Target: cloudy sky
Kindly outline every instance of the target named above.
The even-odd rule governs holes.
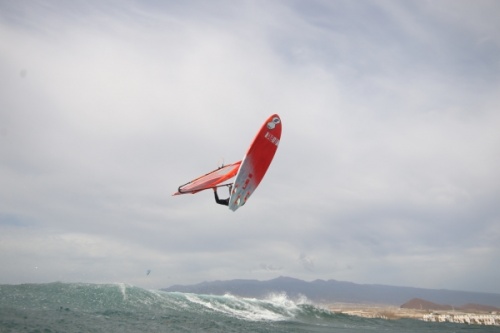
[[[238,278],[265,280],[287,275],[305,280],[332,279],[362,283],[465,290],[500,293],[500,3],[496,1],[341,1],[229,1],[0,1],[0,284],[62,282],[127,283],[148,288]],[[241,159],[262,122],[276,112],[283,120],[283,135],[277,154],[263,182],[245,206],[235,212],[214,203],[212,191],[172,197],[178,186],[221,165]]]

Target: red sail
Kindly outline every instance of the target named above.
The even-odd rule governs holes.
[[[178,188],[178,192],[177,192],[172,195],[177,195],[190,193],[193,194],[198,192],[204,190],[215,187],[225,181],[235,176],[239,169],[241,162],[241,160],[232,164],[223,166],[217,169],[195,179],[183,185]]]

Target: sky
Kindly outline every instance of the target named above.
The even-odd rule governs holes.
[[[0,284],[64,282],[123,283],[149,288],[232,279],[271,279],[285,275],[303,280],[330,279],[360,283],[500,293],[500,2],[494,0],[384,1],[319,0],[235,1],[78,1],[0,1]],[[211,190],[192,195],[172,196],[179,186],[222,165],[241,160],[262,123],[274,112],[282,118],[283,130],[279,148],[263,181],[244,207],[234,212],[215,203]]]

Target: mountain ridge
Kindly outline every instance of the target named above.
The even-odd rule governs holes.
[[[470,312],[477,313],[481,312],[486,313],[500,312],[500,308],[495,306],[478,304],[474,303],[468,303],[461,306],[453,306],[445,304],[438,304],[421,299],[415,298],[401,305],[401,308],[408,309],[424,310],[445,311],[453,311]]]
[[[242,279],[207,281],[191,285],[175,285],[161,289],[165,291],[219,295],[230,294],[241,297],[264,298],[271,294],[280,293],[286,293],[288,297],[295,298],[306,297],[313,302],[322,303],[344,302],[349,303],[375,303],[399,306],[415,298],[421,299],[438,304],[449,304],[453,306],[461,306],[469,303],[496,307],[500,307],[500,294],[450,290],[446,289],[430,289],[410,287],[392,286],[376,284],[360,284],[344,281],[317,279],[309,282],[291,277],[282,276],[269,280]]]

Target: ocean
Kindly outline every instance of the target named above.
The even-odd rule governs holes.
[[[409,319],[390,320],[380,319],[372,319],[333,313],[319,305],[315,305],[305,299],[290,300],[285,294],[274,294],[264,299],[254,299],[237,297],[230,295],[216,296],[149,290],[125,284],[102,284],[60,283],[44,284],[0,285],[0,332],[64,333],[109,332],[249,332],[317,332],[340,332],[344,333],[379,332],[397,333],[410,332],[500,332],[500,327],[444,323],[435,323]]]

